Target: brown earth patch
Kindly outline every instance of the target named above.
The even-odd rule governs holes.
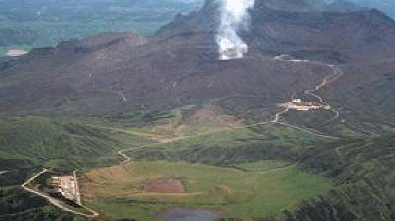
[[[173,178],[169,177],[171,178],[157,178],[150,180],[146,181],[146,182],[142,187],[142,192],[149,193],[185,193],[186,191],[185,187],[181,180],[177,178]]]
[[[138,46],[142,45],[147,44],[149,40],[147,38],[136,35],[130,33],[114,32],[106,32],[108,33],[103,33],[89,37],[75,40],[74,43],[77,48],[100,48],[120,40],[123,39],[130,45],[133,46]]]
[[[125,41],[132,46],[137,46],[144,45],[149,43],[149,40],[147,38],[139,36],[129,36],[125,38]]]
[[[219,125],[224,126],[237,127],[241,127],[244,125],[240,122],[236,121],[237,120],[233,117],[229,115],[223,114],[216,110],[212,107],[206,107],[195,112],[192,116],[187,119],[188,122],[193,124],[200,123],[206,123]]]
[[[210,193],[215,194],[224,194],[228,195],[231,194],[232,190],[231,187],[224,185],[215,185],[210,188]]]
[[[99,181],[105,181],[109,180],[114,181],[122,181],[129,178],[133,173],[134,175],[134,171],[128,167],[116,166],[111,166],[113,167],[108,167],[95,169],[85,174],[86,177],[92,180]]]

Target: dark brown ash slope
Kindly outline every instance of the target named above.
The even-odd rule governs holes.
[[[31,65],[16,64],[11,70],[27,73],[25,69],[30,68],[29,74],[24,76],[32,79],[8,88],[14,92],[7,95],[11,103],[9,109],[23,111],[27,107],[32,111],[43,110],[67,113],[80,112],[88,113],[108,112],[120,107],[131,108],[138,106],[144,106],[155,109],[162,108],[170,108],[180,104],[193,104],[205,102],[232,94],[241,94],[266,96],[266,105],[270,105],[287,100],[295,92],[300,92],[318,83],[330,70],[324,66],[318,65],[303,65],[258,59],[227,61],[200,60],[188,58],[189,53],[182,50],[189,50],[182,47],[177,50],[177,42],[167,41],[172,47],[162,42],[151,42],[149,46],[131,48],[127,48],[126,42],[122,42],[88,54],[64,55],[69,49],[54,48],[50,56],[41,59],[26,58]],[[46,67],[44,75],[40,70],[35,64]],[[60,58],[74,56],[76,57],[67,61]],[[60,65],[60,61],[69,63]],[[126,103],[122,98],[122,94],[126,98]]]
[[[234,94],[238,94],[261,97],[256,107],[274,108],[276,103],[289,101],[293,94],[302,92],[318,84],[331,71],[327,66],[311,63],[300,64],[270,60],[274,56],[283,53],[288,53],[299,59],[319,60],[329,63],[341,63],[346,67],[351,64],[358,66],[359,62],[379,62],[383,59],[389,59],[394,56],[395,30],[395,22],[377,10],[358,12],[341,13],[325,12],[299,12],[277,11],[258,3],[251,11],[252,24],[250,33],[241,33],[250,48],[249,52],[245,59],[219,62],[215,40],[217,18],[216,7],[209,0],[202,9],[187,16],[177,15],[174,22],[160,29],[154,38],[148,39],[125,33],[108,33],[84,39],[62,42],[55,48],[37,49],[15,61],[5,63],[0,73],[3,83],[0,89],[2,113],[13,113],[17,112],[32,113],[111,114],[132,111],[139,109],[166,109],[185,104],[199,104]],[[351,88],[358,86],[352,82],[342,82],[346,77],[338,80]],[[377,74],[373,72],[362,80],[367,82]],[[339,104],[345,100],[333,100]]]
[[[350,60],[371,59],[375,56],[392,56],[395,39],[395,24],[393,20],[381,12],[374,9],[366,11],[338,13],[340,12],[321,12],[308,9],[311,11],[298,12],[273,10],[269,5],[268,1],[256,1],[255,6],[251,11],[251,28],[249,33],[242,33],[244,40],[248,43],[250,50],[250,56],[271,55],[277,53],[288,52],[300,57],[311,58],[317,59],[318,55],[327,60],[350,61]],[[216,24],[219,18],[212,15],[215,11],[215,4],[208,0],[205,6],[199,11],[187,16],[177,16],[174,21],[157,32],[156,37],[198,36],[208,40],[205,45],[210,44],[211,48],[216,48],[214,37],[216,33]],[[295,3],[299,5],[308,5],[303,0]]]

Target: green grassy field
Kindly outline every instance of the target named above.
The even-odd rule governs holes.
[[[290,211],[300,207],[301,203],[320,195],[326,195],[330,189],[335,188],[329,179],[325,178],[326,167],[335,168],[339,156],[344,157],[351,155],[342,148],[336,153],[337,141],[323,139],[283,125],[267,124],[251,128],[235,127],[208,122],[196,123],[188,123],[183,120],[184,116],[176,111],[169,111],[165,114],[157,113],[152,115],[156,122],[145,126],[133,127],[113,119],[95,118],[30,116],[9,118],[2,118],[0,122],[0,139],[3,164],[0,171],[20,169],[26,178],[43,166],[64,169],[80,169],[84,204],[100,213],[102,220],[112,220],[118,218],[134,218],[138,220],[155,220],[154,216],[167,208],[177,207],[196,208],[210,208],[220,212],[228,217],[246,219],[257,217],[282,217],[284,209]],[[158,177],[178,177],[183,180],[188,193],[174,194],[141,193],[140,187],[148,180]],[[117,151],[127,149],[124,153],[133,159],[133,164],[119,166],[122,160]],[[0,181],[8,185],[9,178],[15,176],[15,171],[0,175]],[[24,181],[15,179],[15,184]],[[331,159],[326,162],[321,159]]]
[[[239,165],[244,167],[259,169],[253,172],[245,172],[235,169],[218,167],[199,164],[191,164],[183,162],[155,161],[140,161],[124,166],[96,169],[84,175],[90,180],[98,184],[89,188],[89,193],[101,199],[97,201],[87,201],[89,205],[108,215],[118,218],[127,217],[139,218],[143,220],[149,220],[150,215],[164,208],[177,207],[201,207],[207,206],[225,211],[226,217],[237,218],[260,217],[264,215],[281,216],[283,209],[293,210],[299,202],[304,199],[326,193],[331,187],[330,182],[321,176],[298,171],[294,166],[283,167],[285,163],[276,161],[263,161]],[[182,177],[185,181],[189,193],[169,195],[164,196],[160,194],[141,195],[134,193],[133,187],[144,180],[157,177]],[[115,203],[116,198],[123,199]],[[151,206],[147,206],[147,202],[152,202]],[[133,202],[133,207],[127,204]],[[122,200],[127,200],[123,204]]]
[[[209,123],[186,124],[178,114],[174,113],[162,123],[143,127],[118,129],[114,127],[106,129],[113,132],[111,136],[123,142],[123,147],[129,149],[126,154],[134,159],[133,163],[126,165],[91,169],[84,174],[83,192],[87,195],[86,201],[87,205],[113,218],[135,218],[139,220],[154,220],[153,215],[164,209],[172,207],[186,207],[190,208],[207,207],[222,211],[229,217],[240,218],[272,216],[281,216],[284,210],[292,210],[302,201],[325,193],[332,187],[331,182],[319,174],[310,174],[299,170],[297,164],[279,160],[248,160],[244,163],[237,162],[227,166],[215,166],[218,154],[259,144],[288,147],[298,151],[306,150],[306,145],[323,141],[297,130],[279,125],[265,125],[254,131],[246,128],[236,128]],[[142,194],[140,188],[141,184],[150,179],[159,177],[181,177],[186,186],[187,193],[181,194]],[[191,163],[190,156],[198,157],[196,163]],[[171,138],[169,142],[160,143],[165,138]],[[178,152],[186,152],[187,158]],[[149,143],[149,147],[144,146]]]
[[[154,145],[149,148],[140,148],[136,145],[125,152],[129,156],[139,159],[174,159],[187,160],[191,162],[198,162],[216,165],[221,164],[221,160],[227,160],[232,163],[230,159],[234,158],[242,157],[243,159],[237,163],[258,159],[274,159],[284,151],[288,151],[288,155],[293,155],[290,153],[302,153],[312,147],[327,145],[334,142],[333,141],[313,136],[305,132],[281,125],[266,124],[257,128],[250,129],[244,128],[220,127],[213,125],[204,125],[192,125],[194,133],[190,133],[180,139],[176,137],[172,138],[172,142]],[[246,156],[244,152],[255,152],[253,151],[261,152],[258,155]],[[195,129],[201,126],[204,130]]]
[[[118,142],[110,137],[105,131],[89,126],[85,125],[77,120],[65,119],[55,119],[46,117],[28,116],[26,117],[4,118],[0,119],[0,148],[1,158],[5,160],[14,160],[14,162],[23,161],[29,162],[32,167],[39,166],[49,166],[56,167],[61,165],[73,168],[81,168],[102,165],[102,166],[115,163],[116,153]],[[7,165],[10,169],[19,165]]]

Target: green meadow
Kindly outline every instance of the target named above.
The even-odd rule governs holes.
[[[93,181],[98,185],[89,189],[90,194],[96,195],[100,200],[87,200],[88,205],[114,218],[132,217],[150,221],[150,217],[161,210],[174,207],[186,207],[190,208],[209,207],[215,210],[223,211],[225,217],[236,218],[250,218],[268,216],[281,217],[284,210],[294,210],[299,202],[318,195],[326,194],[331,187],[331,182],[320,175],[301,172],[294,165],[284,166],[286,162],[268,161],[260,161],[255,163],[241,164],[241,167],[252,168],[256,171],[247,172],[235,169],[182,162],[160,161],[139,161],[116,168],[112,167],[98,169],[85,174],[89,180]],[[155,194],[143,195],[133,191],[129,192],[127,188],[131,189],[145,180],[159,177],[179,177],[184,180],[187,192],[179,194]]]

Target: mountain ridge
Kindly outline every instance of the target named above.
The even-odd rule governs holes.
[[[240,33],[249,46],[249,51],[243,59],[230,61],[218,61],[218,48],[215,41],[216,27],[215,3],[208,0],[201,10],[186,16],[180,15],[176,16],[173,22],[163,27],[151,38],[145,38],[126,33],[112,33],[102,34],[88,38],[65,41],[54,47],[33,50],[28,54],[10,61],[4,62],[0,74],[5,82],[13,82],[0,88],[3,111],[11,112],[38,113],[43,111],[47,113],[90,114],[115,114],[120,110],[133,112],[151,108],[155,109],[168,108],[184,104],[205,103],[230,94],[242,94],[268,96],[265,104],[270,105],[289,99],[290,95],[302,91],[304,83],[298,82],[298,77],[291,75],[303,65],[285,66],[271,59],[279,54],[291,54],[295,59],[314,60],[329,63],[346,65],[375,60],[379,61],[394,58],[395,32],[395,24],[393,20],[378,10],[342,13],[338,12],[290,12],[273,10],[263,6],[251,9],[252,25],[250,32]],[[288,84],[289,91],[280,90],[281,86],[277,83],[268,83],[277,77],[273,71],[277,68],[287,78],[283,78],[283,86]],[[320,68],[316,65],[304,65],[310,76],[316,70],[325,74],[325,68]],[[257,75],[253,70],[266,70],[267,75]],[[256,78],[262,85],[247,81],[242,79]],[[27,102],[30,108],[26,109]]]

